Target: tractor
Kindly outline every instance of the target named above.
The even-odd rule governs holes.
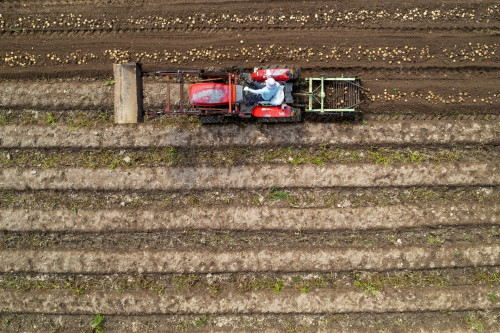
[[[137,113],[137,120],[145,113],[142,109],[142,76],[162,76],[166,84],[166,102],[164,110],[148,110],[147,114],[197,115],[203,124],[223,123],[240,119],[251,119],[258,122],[300,122],[305,114],[332,115],[354,118],[361,115],[360,107],[363,89],[357,76],[333,75],[322,74],[317,77],[302,78],[298,69],[286,66],[269,66],[256,68],[250,73],[244,71],[240,65],[222,69],[197,69],[157,70],[149,72],[142,72],[141,64],[135,63],[115,65],[115,118],[119,123],[120,108],[126,109],[126,96],[137,99],[133,104],[131,113]],[[279,84],[278,94],[271,102],[262,102],[250,103],[253,95],[243,89],[253,81],[262,82],[271,77]],[[178,84],[180,100],[173,103],[171,95],[172,83]],[[189,101],[185,103],[184,88],[189,83]]]

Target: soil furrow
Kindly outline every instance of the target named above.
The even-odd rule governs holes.
[[[495,186],[500,185],[499,161],[493,161],[489,163],[445,163],[438,165],[425,163],[403,165],[351,164],[326,164],[321,167],[314,165],[300,165],[296,167],[287,164],[237,166],[225,168],[201,167],[175,167],[128,169],[99,169],[77,168],[30,170],[19,168],[6,168],[0,171],[0,185],[6,189],[23,190],[40,190],[44,189],[59,190],[93,190],[118,191],[126,189],[140,191],[208,189],[258,189],[276,187],[280,188],[289,187],[369,187],[406,186]]]
[[[200,32],[222,33],[231,34],[236,32],[249,33],[254,33],[276,31],[277,33],[285,31],[290,31],[320,33],[324,31],[333,30],[337,32],[357,30],[366,31],[389,31],[426,32],[430,30],[437,32],[454,32],[452,31],[475,33],[493,34],[500,30],[500,26],[488,24],[467,25],[467,24],[458,26],[455,22],[447,25],[442,23],[433,25],[412,25],[402,26],[399,24],[380,26],[374,25],[355,26],[350,27],[334,25],[308,26],[299,25],[286,27],[278,26],[265,26],[255,27],[250,24],[227,27],[199,26],[187,28],[181,28],[169,27],[161,28],[152,26],[143,28],[139,27],[128,27],[126,26],[115,28],[106,27],[102,28],[80,28],[76,27],[64,28],[22,28],[19,30],[0,30],[0,34],[6,38],[37,37],[49,36],[52,37],[60,36],[60,38],[79,35],[83,36],[91,34],[102,36],[117,34],[131,34],[183,32],[187,33]]]
[[[77,211],[82,210],[120,210],[124,208],[159,212],[167,210],[184,210],[195,207],[202,207],[208,210],[213,209],[223,209],[231,206],[240,207],[308,208],[328,208],[383,207],[395,205],[417,205],[421,206],[439,204],[444,205],[467,206],[471,204],[485,204],[491,207],[500,200],[500,187],[478,187],[474,186],[462,187],[431,187],[419,186],[402,188],[389,186],[381,188],[372,187],[350,188],[296,188],[282,189],[274,187],[267,189],[249,191],[245,189],[235,190],[226,189],[222,190],[170,191],[139,192],[130,190],[122,191],[80,191],[42,190],[16,191],[3,189],[0,193],[0,207],[5,208],[53,211],[57,209]]]
[[[105,128],[73,128],[66,126],[2,126],[0,133],[0,146],[5,148],[141,148],[174,146],[179,147],[265,146],[316,145],[327,144],[344,146],[377,145],[424,145],[483,144],[496,145],[500,143],[499,120],[485,121],[404,121],[374,121],[366,124],[312,123],[269,125],[248,124],[244,126],[229,124],[222,126],[206,126],[188,129],[178,128],[162,128],[152,125],[139,125],[138,127],[116,126]]]
[[[389,248],[310,248],[293,250],[279,249],[269,249],[230,251],[210,251],[140,250],[131,251],[53,250],[44,249],[32,250],[0,250],[0,268],[4,273],[21,272],[54,273],[95,274],[126,273],[209,273],[232,272],[305,272],[368,270],[383,271],[387,270],[482,266],[500,266],[500,245],[474,245],[457,243],[443,245],[435,248],[423,247],[394,246]]]
[[[468,64],[461,65],[452,63],[435,65],[423,65],[407,64],[403,66],[358,64],[337,63],[330,66],[326,64],[314,64],[306,62],[293,62],[280,60],[274,63],[298,66],[302,69],[303,75],[316,76],[324,73],[347,74],[353,74],[360,75],[362,79],[391,81],[395,79],[407,80],[412,79],[428,78],[438,75],[441,80],[450,78],[467,76],[467,80],[482,82],[477,77],[497,79],[500,68],[496,63]],[[48,84],[53,84],[55,79],[61,80],[84,79],[100,80],[104,82],[113,76],[112,65],[97,63],[90,68],[80,66],[71,68],[67,65],[40,67],[35,70],[29,67],[22,70],[10,67],[4,69],[0,75],[1,79],[26,83],[27,78],[39,80]],[[149,64],[144,67],[145,70],[161,69],[176,69],[180,66],[159,63],[161,64]],[[202,64],[194,63],[181,67],[186,68],[204,68],[213,64]],[[469,83],[466,87],[475,87],[478,85]],[[254,68],[244,68],[244,70],[250,71]],[[242,60],[237,64],[243,64]]]
[[[243,207],[203,208],[195,207],[172,211],[106,210],[78,210],[78,214],[69,210],[44,211],[40,210],[8,209],[0,210],[0,230],[20,232],[32,231],[39,232],[83,232],[87,233],[108,232],[148,232],[168,230],[198,229],[255,231],[262,230],[301,230],[305,231],[336,230],[404,229],[408,228],[471,225],[494,225],[500,222],[499,210],[496,204],[443,205],[442,202],[424,206],[416,205],[403,205],[384,207],[367,207],[339,209],[303,209],[260,207]]]
[[[244,333],[253,333],[264,330],[270,333],[279,333],[287,331],[304,332],[335,332],[356,333],[361,331],[366,332],[376,332],[370,328],[377,327],[379,331],[389,332],[428,333],[437,332],[448,333],[469,333],[478,326],[486,332],[494,331],[498,324],[496,319],[499,315],[499,310],[490,310],[486,312],[462,311],[404,313],[396,314],[391,313],[377,314],[331,314],[319,315],[315,314],[271,315],[162,315],[136,316],[105,316],[105,332],[123,332],[131,330],[136,330],[141,332],[176,331],[194,330],[204,333],[222,333],[238,331]],[[96,317],[92,315],[58,315],[36,314],[7,314],[0,316],[0,320],[8,321],[4,328],[5,332],[39,332],[41,328],[46,331],[57,329],[72,331],[84,331],[90,327],[90,322]]]
[[[244,296],[237,293],[222,294],[217,297],[209,294],[187,294],[165,291],[163,296],[152,297],[130,292],[89,293],[80,297],[68,297],[67,291],[33,292],[28,294],[6,291],[0,292],[0,311],[6,313],[34,313],[63,314],[69,312],[73,314],[110,314],[133,315],[156,314],[220,314],[299,313],[361,313],[441,311],[458,311],[482,309],[500,309],[500,303],[493,303],[488,298],[488,294],[500,294],[500,287],[461,287],[437,288],[415,288],[386,290],[371,296],[363,292],[347,291],[340,289],[324,289],[299,295],[285,291],[270,295],[264,291],[256,291]]]
[[[500,285],[500,266],[487,267],[445,268],[425,270],[402,270],[382,272],[372,272],[360,271],[313,273],[304,272],[284,273],[277,273],[271,272],[261,273],[185,274],[107,274],[89,275],[75,274],[0,274],[0,290],[21,291],[26,293],[32,291],[66,290],[76,296],[91,292],[115,290],[119,291],[140,292],[161,295],[163,290],[175,290],[189,293],[210,291],[215,296],[229,291],[247,294],[256,290],[267,290],[271,293],[283,290],[292,290],[299,294],[322,288],[339,288],[357,290],[362,290],[373,295],[388,288],[433,287],[447,288],[451,286],[487,286],[494,287]]]
[[[306,231],[298,229],[293,231],[271,230],[259,231],[188,229],[163,231],[124,233],[91,233],[9,232],[3,232],[0,236],[0,249],[18,249],[22,250],[35,249],[50,249],[56,246],[61,251],[89,248],[105,251],[174,250],[182,251],[198,249],[202,251],[224,251],[228,250],[239,251],[258,249],[263,247],[300,249],[341,247],[370,248],[379,248],[403,245],[428,247],[459,243],[476,244],[491,244],[498,243],[499,239],[500,228],[494,225],[475,225],[454,227],[446,226],[431,229],[423,227],[399,230],[390,229],[353,231],[337,230],[334,234],[330,231]]]
[[[435,332],[448,333],[468,333],[480,326],[486,332],[494,332],[498,324],[497,319],[500,314],[499,310],[489,309],[485,311],[450,311],[428,312],[378,313],[322,314],[266,314],[212,315],[108,315],[104,316],[105,322],[103,326],[106,332],[115,332],[120,333],[129,331],[146,332],[195,331],[205,333],[227,333],[236,331],[244,333],[253,333],[265,330],[270,333],[279,333],[288,331],[303,332],[341,332],[350,333],[367,332],[374,333],[382,330],[386,332],[431,333]],[[2,327],[5,332],[34,332],[60,330],[64,331],[79,332],[88,330],[95,315],[77,315],[21,314],[2,314],[0,321],[7,323]]]
[[[439,165],[444,162],[470,163],[488,162],[500,158],[500,146],[456,146],[452,148],[444,147],[415,147],[411,149],[407,147],[376,147],[349,149],[325,145],[318,147],[313,146],[308,148],[292,146],[284,148],[250,147],[240,148],[226,147],[219,149],[202,149],[169,147],[163,148],[107,150],[55,149],[50,150],[30,149],[18,149],[0,150],[0,167],[37,168],[83,167],[98,168],[113,168],[158,167],[187,167],[191,166],[216,167],[227,167],[241,165],[290,164],[295,166],[303,164],[313,164],[321,166],[327,163],[366,163],[387,165],[391,164],[409,164],[428,163]]]

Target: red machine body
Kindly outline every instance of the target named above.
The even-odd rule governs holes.
[[[243,72],[243,66],[233,66],[225,68],[159,70],[141,73],[147,76],[162,76],[166,82],[166,96],[167,102],[164,110],[148,113],[152,114],[189,115],[197,115],[201,123],[208,124],[224,123],[238,119],[247,119],[265,123],[280,122],[296,122],[301,121],[303,112],[309,112],[329,116],[354,117],[355,120],[361,114],[360,105],[363,101],[362,92],[367,90],[362,87],[360,79],[354,75],[334,75],[322,74],[318,77],[310,77],[301,79],[299,69],[284,65],[256,68],[251,72]],[[270,78],[274,78],[280,86],[276,93],[270,100],[263,101],[260,95],[253,90],[247,88],[260,86],[255,82],[263,82]],[[172,103],[171,88],[171,83],[175,83],[179,90],[176,101]],[[190,83],[189,92],[189,102],[185,98],[185,83]],[[138,94],[138,98],[145,96]]]
[[[284,104],[283,105],[275,106],[262,106],[260,105],[256,107],[252,110],[252,115],[253,117],[262,118],[282,118],[291,117],[293,116],[292,112],[292,108],[288,105]]]
[[[215,83],[211,82],[209,83],[196,83],[191,85],[189,91],[189,97],[191,104],[196,105],[202,106],[223,105],[228,105],[231,97],[231,103],[235,103],[235,86],[233,85],[231,86],[232,90],[232,94],[229,93],[229,84]]]
[[[255,71],[251,74],[252,80],[259,82],[264,82],[267,78],[272,78],[279,82],[281,81],[286,82],[293,78],[293,74],[294,70],[286,68],[271,68],[267,69],[263,69]]]
[[[218,123],[230,117],[237,117],[246,119],[251,118],[265,122],[291,122],[300,121],[301,117],[300,109],[296,109],[288,103],[293,103],[292,94],[292,85],[285,82],[294,80],[294,68],[270,68],[257,70],[250,74],[244,73],[235,74],[232,70],[217,71],[191,70],[156,71],[146,73],[150,75],[158,75],[163,76],[167,84],[167,105],[161,113],[176,115],[187,114],[198,115],[203,123]],[[271,77],[275,79],[282,87],[279,92],[283,98],[281,104],[274,106],[269,103],[256,103],[252,100],[255,96],[243,89],[248,83],[248,78],[257,81],[262,82]],[[197,75],[198,79],[189,86],[189,103],[185,105],[183,94],[184,80],[186,74]],[[179,108],[171,104],[170,85],[173,80],[179,84],[180,94]]]

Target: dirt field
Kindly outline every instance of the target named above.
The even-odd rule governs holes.
[[[500,107],[500,2],[487,0],[463,1],[314,1],[64,0],[0,1],[0,331],[5,332],[82,332],[230,331],[307,332],[496,332],[500,324]],[[303,76],[325,74],[358,74],[368,91],[364,96],[363,119],[351,122],[310,119],[294,124],[234,124],[202,126],[192,118],[150,117],[137,126],[114,126],[112,64],[124,61],[142,61],[145,70],[218,67],[241,65],[247,70],[267,64],[286,64],[301,68]],[[145,109],[154,110],[164,107],[165,85],[149,77],[144,83]]]

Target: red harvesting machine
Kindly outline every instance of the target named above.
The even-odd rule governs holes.
[[[148,114],[193,115],[198,115],[201,123],[221,123],[237,119],[252,119],[262,122],[300,122],[304,111],[326,115],[359,116],[363,88],[357,76],[334,76],[322,75],[318,77],[301,78],[299,69],[286,66],[271,66],[256,68],[250,73],[245,73],[240,65],[222,69],[199,69],[159,70],[142,73],[140,63],[115,64],[115,118],[119,121],[120,109],[128,107],[127,96],[134,101],[133,111],[137,110],[139,119],[142,115],[142,76],[162,76],[166,83],[166,105],[163,110],[149,111]],[[255,95],[243,88],[255,82],[264,83],[268,78],[273,78],[279,85],[279,90],[272,102],[251,102]],[[173,103],[173,85],[178,86],[179,91]],[[189,85],[189,98],[186,100],[184,91],[185,85]],[[133,74],[127,78],[127,70]]]

